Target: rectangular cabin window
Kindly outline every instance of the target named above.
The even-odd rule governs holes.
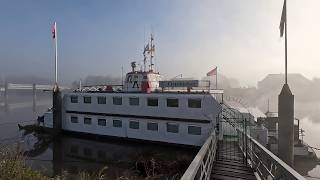
[[[78,103],[78,96],[74,95],[70,96],[71,103]]]
[[[139,106],[139,98],[137,97],[130,97],[129,100],[129,104],[132,106]]]
[[[158,131],[158,123],[147,123],[147,130],[154,131]]]
[[[174,133],[178,133],[179,131],[179,125],[178,124],[168,123],[167,124],[167,132]]]
[[[97,98],[98,104],[106,104],[106,97],[104,96],[98,96]]]
[[[116,105],[122,105],[122,97],[113,97],[113,104]]]
[[[147,98],[147,105],[150,106],[158,106],[158,98]]]
[[[71,116],[71,123],[78,123],[78,117],[76,116]]]
[[[106,119],[98,119],[98,125],[101,126],[106,126]]]
[[[89,96],[84,96],[83,98],[83,102],[86,104],[91,104],[91,97]]]
[[[179,105],[179,100],[175,98],[168,98],[167,101],[167,107],[178,107]]]
[[[129,124],[129,128],[134,129],[139,129],[139,122],[137,121],[130,121]]]
[[[84,124],[90,125],[91,123],[91,118],[85,117],[84,120]]]
[[[188,107],[191,108],[201,108],[201,99],[188,99]]]
[[[195,135],[201,135],[201,127],[195,126],[188,126],[188,134]]]
[[[113,120],[113,127],[117,127],[120,128],[122,127],[122,121],[120,120]]]

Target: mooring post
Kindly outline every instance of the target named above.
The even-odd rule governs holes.
[[[32,88],[33,102],[33,112],[36,112],[36,84],[34,83],[32,84]]]
[[[293,156],[294,140],[294,95],[292,94],[288,84],[284,84],[284,85],[279,95],[278,100],[279,125],[278,150],[280,159],[281,159],[286,163],[291,166],[293,165],[294,155]]]
[[[55,135],[56,135],[60,134],[62,127],[62,102],[61,93],[59,89],[57,82],[54,86],[53,91],[53,127]]]

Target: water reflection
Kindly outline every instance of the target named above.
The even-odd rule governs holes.
[[[130,177],[138,177],[150,175],[148,171],[152,168],[151,162],[154,163],[155,170],[155,174],[165,178],[170,178],[176,176],[181,176],[193,159],[198,150],[178,147],[167,146],[152,144],[143,144],[135,142],[131,142],[122,140],[115,140],[109,139],[95,140],[80,138],[68,135],[63,135],[57,138],[51,139],[48,137],[39,138],[31,149],[25,151],[25,153],[30,159],[29,164],[41,163],[44,161],[51,161],[53,171],[50,175],[60,175],[66,170],[69,174],[70,178],[82,171],[93,173],[107,166],[106,173],[107,179],[114,179],[121,176]],[[42,154],[48,154],[43,157]],[[46,143],[51,140],[50,144]],[[46,151],[50,152],[49,155]]]

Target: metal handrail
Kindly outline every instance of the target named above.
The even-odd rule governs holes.
[[[216,133],[217,132],[213,131],[203,145],[187,169],[181,179],[182,180],[189,180],[200,179],[209,180],[211,174],[213,162],[215,158],[217,145],[217,138]]]
[[[298,179],[296,180],[301,180],[305,179],[305,178],[284,162],[270,151],[249,135],[238,129],[237,132],[245,136],[239,136],[242,137],[246,137],[247,139],[248,157],[247,157],[253,169],[258,173],[262,180],[263,179],[276,179],[287,180],[285,179],[291,180]]]
[[[233,122],[229,119],[225,119],[237,132],[239,138],[238,140],[239,146],[247,160],[249,165],[257,172],[261,179],[266,180],[272,179],[277,180],[304,180],[305,178],[288,165],[266,148],[253,138],[246,132],[246,128],[239,126],[237,122]],[[233,111],[231,115],[235,114]],[[245,119],[242,120],[246,121]],[[242,143],[245,142],[245,144]],[[224,106],[227,107],[229,106]]]

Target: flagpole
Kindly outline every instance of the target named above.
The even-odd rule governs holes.
[[[55,36],[54,40],[55,44],[55,84],[59,83],[58,82],[58,75],[57,70],[58,66],[57,57],[58,59],[57,54],[57,48],[58,50],[57,45],[57,32],[56,21],[54,25],[55,27]]]
[[[285,84],[287,84],[287,4],[286,0],[285,0],[284,4],[285,2]]]

